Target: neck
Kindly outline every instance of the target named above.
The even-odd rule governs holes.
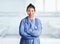
[[[30,20],[32,20],[36,17],[32,17],[28,16]]]

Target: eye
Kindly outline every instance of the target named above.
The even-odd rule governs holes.
[[[30,10],[27,11],[30,12]]]
[[[34,12],[33,9],[32,12]]]

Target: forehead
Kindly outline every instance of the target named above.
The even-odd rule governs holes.
[[[29,6],[28,10],[34,10],[34,8],[30,7]]]

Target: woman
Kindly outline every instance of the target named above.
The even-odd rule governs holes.
[[[35,6],[31,4],[30,3],[27,7],[26,11],[28,15],[28,16],[21,20],[19,28],[19,34],[21,35],[21,39],[20,44],[40,44],[40,40],[39,37],[41,33],[42,29],[41,21],[39,19],[35,18],[35,15],[34,14],[36,10],[35,11]]]

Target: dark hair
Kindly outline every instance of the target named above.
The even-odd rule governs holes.
[[[33,8],[35,12],[35,6],[30,3],[27,7],[27,11],[28,9],[29,8]]]

